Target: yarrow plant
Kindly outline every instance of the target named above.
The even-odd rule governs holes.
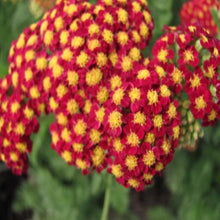
[[[52,8],[55,5],[56,1],[54,0],[30,0],[29,6],[30,10],[31,13],[37,18],[38,18],[44,13],[48,10]]]
[[[99,0],[95,5],[86,1],[58,0],[55,6],[45,14],[42,20],[25,29],[11,46],[8,59],[9,65],[9,75],[2,79],[0,83],[1,102],[0,107],[0,140],[1,144],[0,151],[1,159],[15,174],[21,174],[27,171],[28,165],[28,155],[31,151],[32,145],[30,135],[38,131],[38,118],[43,114],[54,114],[55,122],[51,124],[50,131],[52,138],[51,147],[69,164],[81,169],[83,174],[87,174],[94,170],[100,172],[105,169],[114,176],[119,183],[126,187],[132,187],[139,191],[144,189],[145,185],[151,183],[154,176],[161,173],[172,158],[176,147],[180,146],[195,149],[198,138],[203,134],[202,126],[214,125],[220,116],[219,98],[220,98],[218,71],[220,63],[220,42],[216,39],[202,25],[192,24],[187,24],[177,27],[165,27],[165,34],[158,39],[152,49],[152,57],[144,58],[142,51],[148,44],[151,37],[154,24],[146,0]]]
[[[208,30],[213,34],[217,34],[218,32],[217,26],[212,16],[211,10],[212,8],[218,10],[219,10],[219,1],[217,0],[191,0],[186,2],[185,2],[182,7],[180,12],[180,16],[182,24],[189,24],[187,25],[194,24],[198,24],[204,27]]]

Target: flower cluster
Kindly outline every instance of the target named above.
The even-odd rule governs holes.
[[[30,134],[37,131],[38,127],[37,119],[42,113],[55,115],[55,122],[49,127],[52,138],[51,147],[69,164],[81,169],[84,175],[94,170],[100,172],[107,167],[107,171],[115,176],[116,180],[125,187],[132,187],[138,190],[143,190],[145,185],[151,183],[154,176],[160,173],[172,159],[174,151],[180,139],[180,145],[187,144],[192,150],[198,138],[203,133],[197,119],[202,119],[203,125],[212,125],[220,118],[220,85],[218,77],[218,67],[220,63],[220,45],[219,41],[211,37],[205,29],[195,25],[173,28],[166,28],[166,33],[156,41],[152,51],[153,59],[144,58],[141,52],[148,44],[151,37],[153,26],[153,21],[145,0],[99,0],[93,5],[86,1],[65,0],[58,0],[56,4],[50,11],[46,12],[42,20],[26,28],[12,44],[9,54],[9,75],[0,82],[1,103],[0,108],[0,140],[3,146],[0,150],[1,158],[16,173],[20,174],[26,171],[28,163],[27,155],[31,150]]]
[[[39,17],[45,12],[54,6],[56,2],[56,0],[30,0],[29,5],[30,12],[37,18]]]
[[[37,119],[35,115],[35,111],[30,100],[26,102],[24,98],[20,93],[15,91],[14,93],[10,95],[11,85],[12,80],[10,75],[0,81],[0,103],[1,101],[0,110],[0,159],[5,162],[8,167],[13,169],[11,170],[17,174],[21,174],[27,171],[28,165],[28,161],[27,154],[30,153],[32,146],[32,142],[29,136],[34,132],[35,134],[38,130],[38,123]]]
[[[180,16],[182,24],[188,24],[186,25],[193,24],[199,24],[204,27],[206,28],[211,32],[209,33],[217,34],[217,27],[212,17],[211,10],[211,8],[214,8],[219,9],[219,1],[217,0],[190,0],[186,2],[185,2],[182,7],[180,12]]]
[[[155,97],[160,89],[158,83],[147,86],[149,72],[141,63],[145,61],[140,50],[146,47],[151,36],[153,21],[145,1],[136,0],[119,2],[120,1],[99,1],[95,6],[87,2],[77,3],[73,1],[65,2],[59,0],[54,8],[47,12],[41,21],[33,24],[22,33],[17,40],[13,42],[9,54],[9,73],[12,79],[12,86],[14,91],[20,91],[21,96],[31,102],[37,116],[40,116],[42,112],[55,114],[56,122],[52,124],[50,130],[52,137],[52,147],[68,164],[77,166],[85,173],[90,172],[91,168],[101,171],[106,165],[114,160],[112,153],[112,144],[118,141],[118,146],[124,147],[126,137],[131,133],[128,144],[137,147],[142,144],[146,131],[161,132],[160,138],[167,136],[168,149],[162,157],[165,165],[169,160],[165,159],[170,152],[172,143],[167,134],[167,130],[172,133],[172,124],[166,116],[168,109],[160,105],[160,97]],[[145,89],[140,87],[143,83],[152,93],[153,99],[157,98],[156,103],[152,102],[152,107],[144,113],[144,104],[146,97],[142,98]],[[140,124],[138,133],[131,132],[133,124],[127,122],[135,120]],[[168,89],[166,96],[162,97],[163,102],[167,104],[173,102]],[[131,83],[138,71],[139,73],[139,88]],[[151,166],[155,165],[161,153],[157,153]],[[124,170],[124,179],[128,176]],[[132,144],[137,137],[136,145]],[[148,128],[143,127],[148,122]],[[160,165],[160,171],[165,167]],[[139,72],[135,67],[139,65]],[[126,155],[126,146],[123,154]],[[155,107],[156,113],[152,115]],[[125,167],[125,161],[121,166]],[[153,130],[153,123],[156,126]],[[145,149],[146,152],[150,145]],[[152,172],[152,176],[156,171]]]
[[[205,126],[212,125],[220,118],[219,93],[220,93],[219,89],[218,68],[220,61],[220,45],[218,40],[211,37],[205,29],[199,26],[190,25],[185,27],[181,26],[174,28],[166,28],[167,30],[166,34],[161,37],[155,44],[152,52],[155,60],[161,64],[167,71],[167,75],[172,82],[172,87],[181,103],[189,99],[190,103],[188,110],[190,110],[195,119],[202,119],[202,125]],[[183,108],[184,112],[186,109],[184,106]]]
[[[194,151],[197,149],[198,139],[203,137],[204,136],[204,132],[202,127],[199,121],[194,118],[191,112],[190,110],[189,112],[190,101],[188,100],[184,100],[181,104],[179,108],[179,109],[181,113],[181,129],[179,143],[178,147],[181,148],[186,148],[190,151]]]
[[[44,11],[46,11],[53,7],[55,5],[56,1],[57,0],[32,0],[30,1],[35,1],[38,6]]]
[[[121,85],[115,88],[110,94],[111,99],[105,103],[112,107],[107,109],[107,113],[104,118],[107,122],[108,128],[103,130],[108,132],[109,142],[109,153],[115,157],[109,162],[110,166],[108,170],[116,177],[117,181],[126,187],[132,187],[138,190],[143,190],[145,185],[151,183],[154,175],[160,173],[171,160],[180,135],[180,125],[181,121],[180,114],[178,110],[178,101],[175,100],[172,92],[169,88],[170,86],[165,75],[161,74],[160,66],[156,66],[150,61],[147,67],[134,62],[131,73],[122,72],[120,76]]]

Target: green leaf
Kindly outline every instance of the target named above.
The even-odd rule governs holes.
[[[92,173],[94,174],[91,176],[91,191],[92,195],[95,195],[99,193],[101,186],[103,182],[103,179],[101,174],[99,173],[100,174],[96,173]]]
[[[174,195],[179,195],[183,193],[186,187],[186,183],[185,179],[188,173],[188,168],[190,157],[190,153],[186,152],[184,149],[178,150],[180,149],[177,149],[174,155],[173,161],[168,165],[165,171],[166,177],[166,179],[165,180],[167,185],[171,191]]]
[[[116,181],[112,181],[110,200],[110,203],[115,210],[120,214],[122,214],[126,212],[128,208],[129,204],[129,189],[126,188],[122,186],[118,183]]]
[[[211,161],[203,157],[199,159],[198,160],[194,165],[190,171],[191,185],[191,190],[199,196],[199,195],[204,193],[208,191],[211,186],[212,175],[213,171],[213,165]]]
[[[220,25],[219,20],[218,13],[217,9],[212,7],[211,9],[211,13],[214,21],[218,29],[219,32],[220,30]]]
[[[173,220],[175,219],[171,212],[166,208],[162,206],[158,206],[154,208],[149,208],[147,212],[147,219],[152,220]]]

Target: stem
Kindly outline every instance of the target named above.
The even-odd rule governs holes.
[[[112,176],[108,174],[107,180],[105,193],[104,202],[102,213],[101,220],[106,220],[108,219],[108,215],[110,203],[110,196],[111,186],[112,180]]]

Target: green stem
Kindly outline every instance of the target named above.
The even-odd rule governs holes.
[[[110,196],[112,179],[112,175],[110,175],[108,174],[106,186],[105,196],[104,199],[104,203],[102,213],[101,220],[106,220],[108,219],[108,215],[110,203]]]

